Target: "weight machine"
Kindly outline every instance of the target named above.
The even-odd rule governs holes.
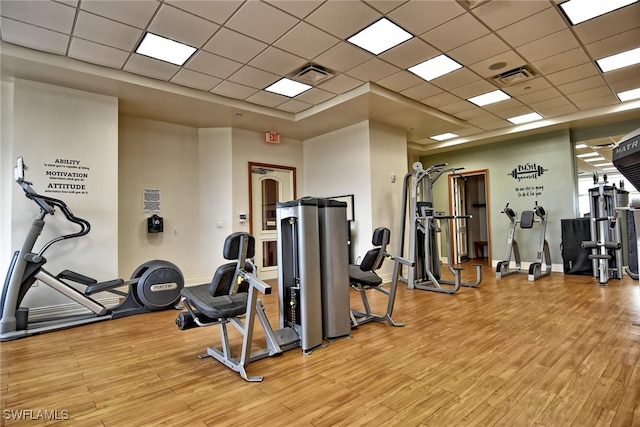
[[[528,281],[534,281],[550,274],[552,269],[549,245],[545,238],[546,233],[547,213],[543,207],[538,205],[536,200],[533,210],[523,211],[519,220],[517,213],[510,207],[508,201],[505,207],[501,212],[507,216],[510,222],[505,255],[504,259],[498,262],[496,268],[496,278],[501,278],[509,275],[518,273],[521,268],[521,258],[517,241],[515,237],[517,227],[519,224],[521,229],[532,229],[535,222],[539,222],[540,224],[538,243],[536,247],[536,260],[529,265],[528,276]],[[514,259],[515,268],[511,269],[511,258],[512,254]],[[537,216],[539,220],[534,219]]]
[[[617,206],[626,204],[622,199],[626,198],[628,204],[628,192],[619,189],[614,185],[608,185],[606,173],[601,181],[595,172],[593,178],[595,186],[589,190],[591,212],[590,217],[591,240],[582,242],[582,248],[591,250],[589,257],[592,261],[593,277],[598,277],[600,285],[606,285],[609,278],[621,279],[623,274],[622,261],[623,256],[620,227],[615,219]]]
[[[419,161],[413,164],[413,171],[405,175],[403,187],[403,197],[401,217],[400,258],[404,254],[406,223],[408,218],[409,235],[407,276],[402,278],[407,282],[409,289],[418,289],[451,294],[456,292],[461,286],[470,287],[475,287],[479,285],[482,279],[481,265],[476,265],[476,280],[472,282],[463,282],[461,276],[462,268],[452,266],[452,257],[448,256],[447,267],[453,276],[453,280],[446,280],[441,277],[440,262],[437,240],[438,234],[441,230],[441,221],[445,222],[444,226],[446,246],[448,250],[451,244],[450,231],[453,221],[470,219],[471,215],[454,215],[446,216],[437,213],[433,206],[433,186],[439,177],[448,172],[453,173],[464,168],[446,168],[447,164],[437,164],[425,169]]]

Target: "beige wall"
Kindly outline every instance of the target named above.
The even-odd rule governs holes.
[[[118,248],[119,274],[128,278],[138,265],[152,259],[162,259],[175,263],[182,271],[186,280],[196,280],[201,277],[201,263],[198,257],[200,232],[199,221],[199,185],[198,166],[199,146],[198,133],[195,128],[133,117],[123,116],[120,120],[119,133],[118,184],[119,211]],[[161,215],[164,220],[164,233],[147,233],[147,218],[151,215],[143,213],[142,199],[144,188],[161,190]]]

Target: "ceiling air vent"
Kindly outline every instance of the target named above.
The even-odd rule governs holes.
[[[509,86],[518,83],[520,83],[533,77],[534,73],[526,66],[523,66],[518,68],[504,72],[494,77],[494,81],[496,81],[499,85],[504,86]]]
[[[306,83],[314,86],[329,79],[335,75],[326,68],[316,64],[307,64],[291,75],[292,78],[298,81]]]

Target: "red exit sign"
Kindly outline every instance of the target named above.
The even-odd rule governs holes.
[[[280,137],[279,133],[275,132],[267,132],[266,135],[266,142],[271,143],[276,143],[274,144],[280,143]]]

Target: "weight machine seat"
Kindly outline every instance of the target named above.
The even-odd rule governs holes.
[[[243,279],[234,293],[234,281],[238,270],[244,263],[244,271],[251,273],[253,269],[252,265],[246,262],[246,258],[254,257],[255,251],[255,237],[242,232],[231,233],[226,239],[223,249],[224,259],[237,261],[218,266],[210,283],[187,287],[181,289],[181,294],[187,303],[201,313],[210,318],[216,319],[236,317],[245,313],[247,306],[247,295],[249,284]],[[242,254],[241,241],[245,235],[248,235],[246,253],[241,260]]]
[[[181,295],[199,312],[212,319],[228,318],[240,316],[245,313],[247,306],[247,295],[246,291],[242,293],[238,293],[234,295],[227,295],[213,296],[209,291],[208,286],[195,286],[182,289]]]
[[[382,279],[374,272],[382,266],[384,259],[383,255],[390,240],[390,229],[383,227],[379,227],[374,230],[372,238],[372,243],[375,247],[367,252],[359,265],[349,265],[349,277],[350,283],[365,287],[376,287],[382,285]]]

